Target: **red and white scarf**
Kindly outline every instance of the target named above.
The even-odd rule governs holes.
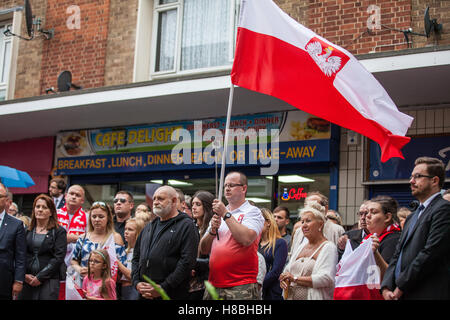
[[[71,222],[70,221],[69,215],[67,211],[67,207],[65,204],[62,208],[57,210],[58,223],[66,230],[68,234],[72,234],[79,235],[85,233],[87,224],[86,214],[81,207],[77,210]]]
[[[383,230],[380,235],[378,235],[379,240],[380,244],[382,241],[387,235],[392,233],[401,231],[400,227],[395,223],[393,223]],[[370,233],[365,237],[361,243],[373,235],[373,233]]]

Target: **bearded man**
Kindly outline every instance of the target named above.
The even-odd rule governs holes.
[[[135,245],[132,263],[132,282],[140,295],[139,299],[161,299],[160,294],[144,279],[144,275],[148,277],[164,290],[171,299],[188,299],[188,294],[190,277],[196,261],[199,239],[199,234],[192,219],[177,210],[178,195],[175,189],[169,186],[162,186],[155,191],[153,198],[153,211],[158,217],[148,224],[140,234]]]

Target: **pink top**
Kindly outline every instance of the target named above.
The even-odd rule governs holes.
[[[102,286],[102,279],[96,280],[95,280],[90,277],[85,277],[83,281],[82,288],[84,290],[85,290],[87,296],[91,296],[104,300],[106,299],[101,295],[100,291]],[[106,285],[109,297],[110,297],[109,300],[117,300],[116,291],[116,286],[114,280],[110,279],[109,279],[107,280],[106,281]]]

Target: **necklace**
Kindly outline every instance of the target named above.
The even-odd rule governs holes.
[[[36,232],[39,233],[45,233],[43,232],[47,230],[47,228],[45,227],[36,227]]]

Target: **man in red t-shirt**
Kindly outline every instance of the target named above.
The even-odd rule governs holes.
[[[213,203],[213,210],[216,214],[212,218],[210,227],[200,242],[200,249],[202,254],[210,254],[210,264],[209,281],[216,288],[220,298],[231,300],[248,300],[259,298],[256,278],[258,273],[258,261],[257,252],[259,240],[264,223],[264,219],[260,210],[245,200],[248,185],[246,176],[239,172],[231,172],[226,176],[224,185],[225,197],[228,202],[228,207],[216,198]],[[205,291],[204,299],[210,299],[209,293]]]

